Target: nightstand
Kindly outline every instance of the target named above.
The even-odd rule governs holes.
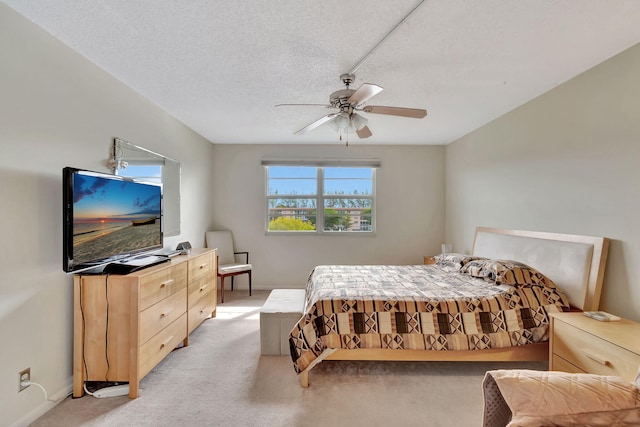
[[[550,313],[551,323],[549,354],[549,370],[577,373],[588,373],[602,375],[618,376],[630,381],[634,381],[640,366],[640,324],[626,319],[610,322],[602,322],[587,317],[580,313]]]

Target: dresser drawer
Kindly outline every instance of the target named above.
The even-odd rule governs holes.
[[[211,315],[215,307],[215,291],[212,286],[209,286],[203,295],[202,293],[198,300],[189,308],[188,317],[188,332],[190,333],[203,321]]]
[[[177,265],[169,267],[157,272],[145,276],[140,279],[140,310],[143,310],[181,289],[185,288],[187,283],[187,274],[188,268],[187,263],[182,263]]]
[[[182,341],[187,337],[187,318],[186,313],[184,313],[160,332],[140,347],[139,362],[139,376],[142,378],[158,363]]]
[[[216,273],[214,269],[214,263],[215,261],[213,256],[214,252],[208,252],[188,261],[189,275],[189,280],[193,281],[199,279],[208,275],[212,273]]]
[[[184,288],[179,291],[141,312],[139,320],[139,329],[140,333],[139,340],[140,344],[144,343],[179,317],[185,313],[187,309],[186,304],[187,290]]]
[[[191,307],[198,302],[200,298],[215,288],[215,276],[212,274],[201,278],[190,283],[188,287],[188,295],[189,307]]]
[[[586,373],[586,372],[562,358],[554,354],[551,360],[550,370],[557,371],[572,373]]]
[[[605,339],[579,329],[555,319],[554,322],[552,352],[552,367],[556,369],[553,357],[560,357],[580,370],[590,373],[604,375],[612,375],[621,377],[631,381],[635,376],[640,365],[640,355],[613,344]]]

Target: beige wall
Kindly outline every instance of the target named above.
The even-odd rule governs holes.
[[[212,228],[227,228],[233,231],[237,250],[250,251],[250,261],[254,266],[253,280],[255,288],[294,287],[303,288],[310,270],[318,264],[402,264],[421,263],[424,255],[436,253],[444,236],[444,146],[363,146],[353,141],[348,148],[337,141],[335,145],[312,146],[269,145],[215,145],[213,166],[215,179],[214,191],[215,207]],[[300,236],[265,235],[265,172],[260,160],[273,159],[313,159],[376,158],[381,160],[382,167],[377,170],[377,231],[374,236],[352,235],[322,235]],[[245,281],[240,281],[240,287],[246,287]]]
[[[0,343],[0,425],[23,424],[52,406],[37,387],[33,386],[18,394],[18,372],[27,367],[31,368],[32,380],[44,386],[52,398],[64,397],[71,389],[72,373],[72,278],[62,272],[62,167],[69,166],[105,171],[113,136],[117,136],[182,161],[182,234],[164,242],[174,248],[177,241],[190,240],[196,247],[204,244],[204,232],[211,221],[212,199],[207,187],[213,180],[210,166],[213,150],[211,144],[35,26],[0,2],[0,147],[0,200],[2,204],[0,231],[2,238],[0,262]]]
[[[453,242],[456,249],[469,251],[472,245],[473,231],[476,225],[600,236],[612,238],[601,309],[640,321],[640,96],[640,44],[622,53],[449,145],[446,152],[446,195],[447,239]]]

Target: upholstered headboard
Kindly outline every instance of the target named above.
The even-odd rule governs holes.
[[[567,295],[572,306],[585,310],[598,310],[609,244],[609,238],[550,233],[478,227],[476,231],[473,250],[473,255],[497,259],[506,259],[520,261],[540,271],[556,283]]]

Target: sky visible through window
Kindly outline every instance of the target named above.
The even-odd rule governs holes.
[[[130,164],[123,170],[118,170],[117,173],[120,176],[135,178],[140,178],[145,181],[162,183],[162,166],[156,165],[134,165]]]
[[[317,186],[316,180],[317,176],[316,167],[282,166],[269,166],[269,195],[277,194],[282,195],[290,194],[303,195],[315,195]],[[372,169],[365,167],[324,167],[324,194],[356,194],[360,195],[373,193],[372,184]]]

